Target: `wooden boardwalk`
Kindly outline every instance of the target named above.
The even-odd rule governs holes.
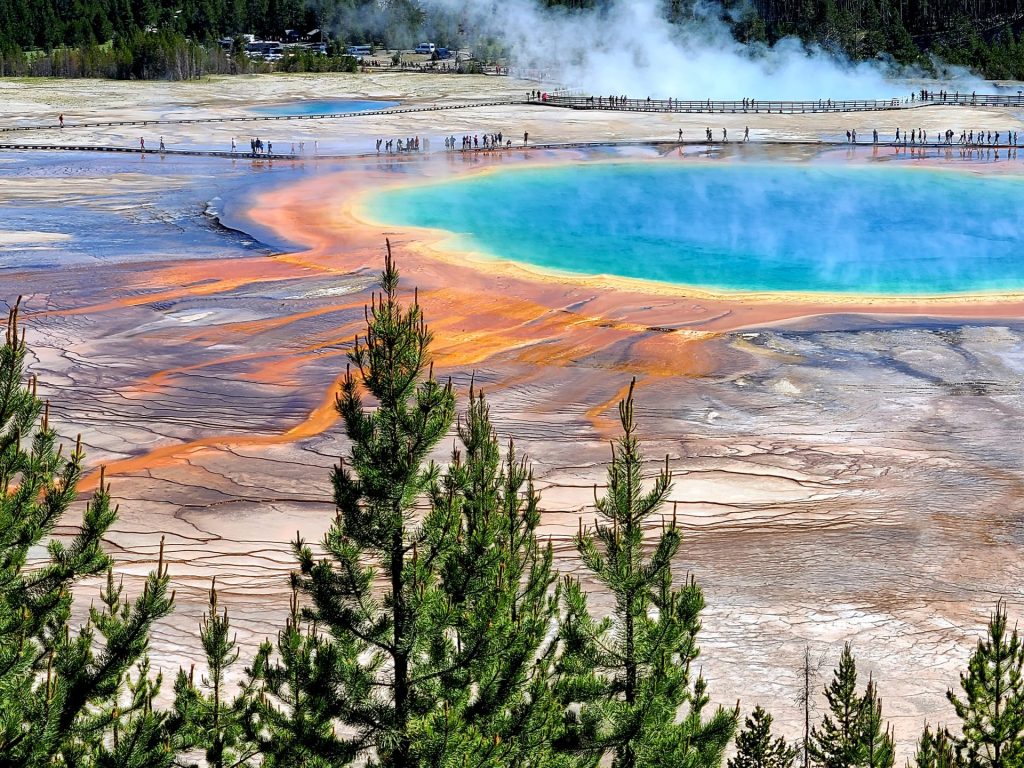
[[[331,120],[519,105],[584,110],[600,110],[649,113],[775,114],[833,113],[900,110],[936,106],[965,106],[1024,107],[1024,95],[998,94],[977,95],[956,93],[942,98],[921,99],[851,100],[781,101],[747,99],[730,101],[669,99],[665,100],[612,98],[599,96],[575,96],[547,95],[545,99],[497,100],[438,105],[413,106],[339,113],[321,113],[297,115],[256,115],[192,118],[80,122],[65,122],[63,129],[165,125],[268,122],[302,120]],[[57,123],[0,126],[0,134],[6,133],[61,129]]]
[[[685,147],[700,147],[710,151],[720,151],[724,148],[740,146],[753,147],[775,146],[784,147],[808,147],[861,149],[886,148],[901,150],[1018,150],[1024,145],[994,144],[949,144],[942,142],[917,143],[885,141],[852,143],[839,139],[771,139],[744,141],[651,140],[543,142],[517,145],[511,148],[434,151],[395,152],[329,153],[301,154],[281,153],[255,155],[250,152],[195,149],[172,149],[158,150],[111,145],[73,144],[0,143],[0,151],[35,152],[99,152],[156,156],[211,157],[239,160],[266,161],[306,161],[360,159],[403,159],[412,160],[435,155],[499,155],[503,153],[529,151],[626,147],[649,147],[667,151]]]

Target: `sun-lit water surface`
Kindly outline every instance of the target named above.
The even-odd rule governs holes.
[[[384,101],[341,99],[333,100],[317,100],[299,101],[283,104],[258,107],[254,107],[252,111],[262,115],[275,116],[295,116],[315,114],[336,114],[367,111],[373,111],[387,109],[398,106],[398,102]]]
[[[693,165],[675,163],[605,163],[504,170],[441,183],[377,192],[367,202],[368,213],[387,224],[444,229],[457,234],[453,246],[554,270],[637,278],[726,290],[917,294],[1024,290],[1024,178],[966,172],[900,167],[775,164]]]

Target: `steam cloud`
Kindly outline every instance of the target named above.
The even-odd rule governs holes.
[[[658,0],[612,0],[602,8],[583,11],[541,7],[535,0],[423,0],[423,5],[434,18],[458,19],[461,26],[478,34],[493,36],[505,43],[516,66],[545,71],[568,86],[596,95],[626,94],[632,97],[710,99],[882,99],[907,95],[915,86],[907,82],[918,74],[881,62],[850,63],[820,49],[808,49],[797,39],[785,39],[773,46],[745,45],[736,41],[718,14],[709,9],[682,25],[669,23]],[[951,72],[950,89],[957,87],[962,91],[984,90],[983,84],[964,71]]]

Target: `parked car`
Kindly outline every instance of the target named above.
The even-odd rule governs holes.
[[[422,42],[415,48],[414,52],[418,54],[425,54],[429,55],[434,53],[436,51],[436,47],[434,43]]]

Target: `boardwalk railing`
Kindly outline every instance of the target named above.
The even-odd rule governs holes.
[[[927,98],[896,98],[877,100],[842,100],[790,101],[747,99],[724,101],[720,100],[642,99],[602,96],[575,96],[545,94],[538,98],[531,98],[529,102],[550,106],[577,109],[590,109],[642,112],[697,113],[777,113],[794,114],[799,113],[876,111],[934,106],[987,106],[1024,107],[1024,94],[962,94],[958,93],[928,94]]]

